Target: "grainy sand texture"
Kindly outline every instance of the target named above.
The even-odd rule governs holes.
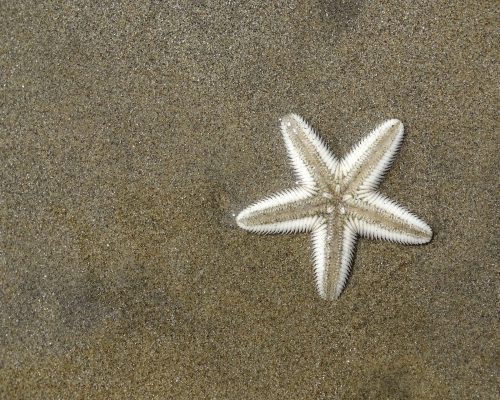
[[[498,143],[498,3],[494,1],[206,1],[1,1],[0,11],[0,399],[498,399],[499,394]],[[294,184],[278,125],[279,118],[292,111],[308,119],[339,157],[383,119],[400,118],[407,134],[399,156],[381,186],[382,192],[408,207],[431,225],[436,235],[426,246],[405,246],[361,239],[351,277],[339,301],[325,303],[315,292],[308,235],[258,236],[236,228],[233,214],[266,195]]]

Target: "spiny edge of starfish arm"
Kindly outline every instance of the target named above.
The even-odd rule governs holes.
[[[382,157],[377,161],[375,166],[371,171],[367,171],[368,177],[364,179],[360,188],[366,190],[373,190],[377,188],[386,173],[394,161],[401,147],[404,136],[404,127],[401,121],[397,119],[389,119],[378,126],[353,147],[349,153],[340,161],[338,173],[343,177],[353,172],[356,167],[361,170],[366,167],[367,159],[371,157],[383,138],[391,134],[391,129],[395,128],[396,130],[390,143],[383,153]]]
[[[273,223],[263,224],[252,224],[252,218],[259,214],[273,209],[278,210],[282,210],[286,209],[287,205],[304,200],[314,195],[315,189],[310,187],[302,186],[275,193],[251,205],[240,212],[236,218],[237,225],[242,229],[256,233],[266,234],[285,233],[294,233],[310,231],[323,219],[319,216],[311,216]]]
[[[316,286],[318,294],[325,300],[335,300],[339,298],[347,283],[351,271],[355,250],[357,235],[355,229],[351,226],[347,224],[344,228],[342,243],[342,252],[340,265],[328,265],[327,261],[328,239],[328,231],[327,224],[323,223],[315,227],[312,233],[313,251],[313,267]],[[325,276],[328,268],[338,268],[338,274],[334,292],[328,293],[325,287]]]
[[[305,186],[315,186],[316,183],[312,175],[308,170],[307,166],[288,136],[283,133],[283,138],[287,150],[289,163],[291,165],[298,183]]]
[[[355,231],[350,227],[346,224],[344,235],[343,245],[344,251],[342,255],[342,265],[340,270],[340,274],[336,289],[336,298],[340,297],[341,294],[346,285],[350,275],[354,257],[357,235]]]
[[[332,175],[338,167],[339,162],[322,137],[320,137],[313,127],[309,124],[299,115],[292,113],[281,118],[280,123],[282,133],[288,153],[291,165],[300,182],[306,184],[315,184],[314,179],[308,168],[308,166],[298,150],[295,146],[290,138],[291,132],[290,133],[291,119],[299,125],[300,129],[298,133],[304,136],[312,145]]]
[[[378,163],[376,167],[368,176],[363,182],[359,189],[360,190],[374,190],[378,188],[381,182],[388,171],[394,162],[396,158],[403,143],[404,133],[403,129],[401,124],[401,130],[388,150],[384,154]]]
[[[325,289],[322,283],[326,268],[326,253],[325,249],[327,234],[327,228],[326,224],[321,224],[316,227],[312,233],[313,251],[313,270],[315,281],[317,291],[321,298],[326,299],[326,294]]]
[[[383,240],[404,244],[424,244],[430,242],[433,234],[430,226],[416,215],[397,202],[388,198],[381,193],[376,191],[361,194],[359,198],[364,200],[371,205],[377,210],[386,213],[394,219],[404,222],[409,231],[404,233],[404,229],[394,229],[359,219],[353,218],[351,220],[354,227],[359,235],[370,239]],[[410,228],[414,233],[409,232]]]
[[[314,229],[314,227],[322,223],[323,222],[323,218],[319,216],[311,216],[293,220],[261,225],[247,225],[241,221],[237,221],[238,226],[243,229],[252,232],[262,234],[291,234],[295,233],[308,232]]]

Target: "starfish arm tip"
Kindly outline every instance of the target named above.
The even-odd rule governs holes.
[[[424,238],[422,244],[425,244],[430,242],[433,238],[433,232],[431,228],[427,223],[423,222],[423,234]]]
[[[241,228],[246,230],[247,229],[247,225],[244,223],[245,217],[245,210],[243,210],[236,216],[235,220],[237,225]]]
[[[392,119],[387,120],[381,125],[391,129],[393,127],[397,128],[400,132],[404,130],[404,125],[402,121],[396,118],[392,118]]]

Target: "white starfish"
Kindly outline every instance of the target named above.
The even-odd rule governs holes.
[[[376,190],[384,175],[392,163],[403,139],[403,124],[397,119],[388,120],[374,130],[362,140],[341,160],[337,159],[309,125],[299,115],[291,114],[281,119],[281,128],[292,166],[299,182],[297,187],[276,193],[254,204],[240,212],[236,219],[238,225],[246,230],[258,233],[290,233],[307,231],[312,233],[314,268],[318,292],[322,298],[332,300],[339,297],[347,281],[353,257],[355,245],[358,236],[407,244],[421,244],[429,242],[432,237],[432,230],[426,223],[398,204],[384,196]]]

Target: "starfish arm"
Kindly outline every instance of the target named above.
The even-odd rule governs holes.
[[[356,232],[353,226],[349,225],[344,217],[340,214],[329,214],[328,220],[314,228],[312,236],[313,242],[313,251],[314,271],[317,289],[320,296],[324,299],[329,300],[333,300],[338,298],[346,284],[349,274],[355,249],[356,237]]]
[[[374,130],[352,149],[350,153],[342,160],[341,165],[342,175],[346,175],[346,187],[348,192],[360,192],[374,190],[378,187],[384,175],[392,163],[401,145],[404,134],[403,124],[398,119],[393,119],[385,122]]]
[[[289,114],[281,119],[281,129],[291,164],[298,179],[301,184],[309,187],[326,186],[331,179],[332,173],[337,169],[338,162],[325,143],[301,117],[295,114]]]
[[[361,200],[353,201],[346,201],[347,211],[351,218],[352,223],[357,233],[368,238],[384,240],[405,244],[423,244],[429,242],[432,237],[432,230],[426,223],[397,203],[389,199],[377,192],[372,192]]]
[[[305,187],[299,187],[274,194],[252,205],[240,212],[236,219],[237,224],[242,228],[251,232],[267,234],[276,233],[290,233],[311,231],[321,218],[319,215],[318,210],[321,205],[320,200],[312,189]]]

